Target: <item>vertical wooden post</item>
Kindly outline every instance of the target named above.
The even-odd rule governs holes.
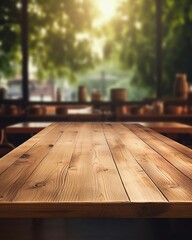
[[[161,98],[162,96],[162,0],[156,0],[156,80],[157,80],[156,84],[157,84],[156,88],[156,92],[157,98]]]
[[[22,0],[22,12],[21,31],[21,35],[22,53],[22,89],[23,101],[24,105],[26,105],[29,99],[29,95],[28,82],[29,82],[28,75],[28,0]]]

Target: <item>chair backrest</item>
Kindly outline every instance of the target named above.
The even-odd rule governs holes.
[[[2,128],[0,131],[1,135],[0,133],[0,158],[2,157],[15,148],[13,144],[9,143],[6,137],[5,129]]]

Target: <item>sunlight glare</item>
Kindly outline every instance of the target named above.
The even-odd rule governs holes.
[[[99,10],[101,15],[99,19],[98,18],[98,23],[100,23],[100,25],[101,25],[106,22],[113,18],[115,15],[117,8],[117,7],[121,1],[122,0],[94,0]]]
[[[99,17],[93,21],[93,27],[95,28],[99,28],[106,24],[107,23],[114,17],[115,17],[117,10],[118,6],[125,0],[94,0],[95,4],[99,11]],[[96,54],[100,60],[101,59],[103,58],[103,48],[106,42],[106,37],[101,37],[103,38],[98,38],[92,39],[92,45],[94,54]]]

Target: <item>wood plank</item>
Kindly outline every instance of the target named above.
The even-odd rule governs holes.
[[[64,128],[64,132],[57,142],[57,144],[53,147],[49,153],[41,162],[38,167],[31,175],[26,182],[18,192],[16,198],[15,196],[14,201],[24,201],[47,202],[57,202],[58,200],[59,190],[60,186],[62,188],[64,183],[71,159],[77,140],[81,128],[80,124],[71,124]],[[62,126],[61,124],[57,124],[57,126]]]
[[[63,133],[63,128],[57,128],[56,130],[52,130],[47,134],[41,138],[38,142],[29,149],[26,151],[24,151],[22,155],[18,158],[16,158],[13,164],[3,172],[1,173],[0,178],[0,201],[12,201],[15,197],[20,188],[21,188],[35,169],[43,159],[51,150]],[[22,147],[20,147],[21,152],[22,151]]]
[[[116,133],[110,125],[103,125],[104,132],[114,158],[121,176],[123,183],[130,198],[132,202],[165,202],[167,201],[157,187],[151,180],[134,158],[130,152],[127,147],[125,147],[121,139],[118,135],[118,131]]]
[[[139,127],[145,129],[146,132],[151,135],[159,139],[168,145],[174,148],[178,151],[179,151],[190,158],[192,158],[192,149],[189,148],[175,141],[171,140],[171,139],[156,132],[149,128],[145,128],[145,127],[138,124],[136,125]]]
[[[159,139],[152,135],[148,134],[147,133],[145,129],[137,126],[135,125],[124,125],[126,126],[136,135],[141,139],[153,149],[157,152],[169,162],[187,176],[191,179],[192,179],[192,158],[189,157],[183,154],[171,146],[171,145],[172,144],[168,145]]]
[[[84,124],[79,125],[79,132],[77,136],[77,128],[76,130],[73,123],[67,130],[52,149],[49,154],[44,158],[40,164],[20,190],[17,195],[14,199],[14,201],[57,201],[66,201],[66,197],[68,196],[68,192],[72,191],[72,196],[70,195],[67,200],[69,201],[73,201],[73,194],[75,190],[70,186],[69,188],[65,187],[65,183],[67,178],[68,171],[70,172],[73,168],[71,158],[73,154],[74,149],[77,144],[77,140],[81,144],[82,138],[88,137],[91,132],[91,125],[89,124],[90,131],[87,131],[88,128],[86,124],[83,128],[82,125]],[[89,177],[86,170],[84,173],[82,169],[84,165],[80,168],[81,173],[79,174],[80,176],[76,178],[76,182],[74,184],[76,189],[76,185],[80,185],[77,196],[79,201],[87,201],[92,199],[94,201],[103,201],[102,195],[106,194],[105,193],[105,186],[103,186],[103,182],[97,183],[96,189],[94,189],[94,183],[90,181],[93,177]],[[94,167],[98,171],[106,171],[103,166],[97,165],[98,164],[95,160]],[[89,171],[92,173],[92,169],[93,167],[91,161],[86,161],[85,167],[90,167]],[[96,182],[103,181],[103,179],[98,180],[92,179]],[[102,174],[97,174],[103,178]],[[88,142],[91,139],[86,138]],[[87,151],[92,151],[91,148]],[[88,191],[84,192],[86,188]],[[73,169],[72,173],[75,171]],[[65,199],[61,196],[63,195]],[[80,155],[80,152],[77,153]],[[46,169],[46,172],[43,170]]]
[[[192,191],[191,193],[192,186],[191,182],[188,177],[184,175],[174,167],[161,156],[156,152],[152,149],[137,136],[130,130],[128,128],[129,126],[126,127],[120,124],[111,125],[114,130],[118,132],[119,136],[122,140],[122,142],[128,149],[146,173],[152,180],[161,191],[168,201],[173,202],[190,202],[192,199]]]
[[[70,164],[64,185],[59,189],[59,201],[70,202],[104,202],[129,201],[124,188],[122,184],[115,165],[112,158],[111,154],[100,126],[98,129],[93,131],[91,126],[94,126],[91,124],[82,124],[82,128],[76,145],[74,151]]]
[[[53,123],[52,125],[51,125],[45,129],[44,129],[37,135],[35,135],[25,142],[18,147],[13,150],[6,155],[4,157],[0,158],[0,175],[7,169],[18,159],[27,151],[40,141],[42,137],[44,137],[56,127]]]

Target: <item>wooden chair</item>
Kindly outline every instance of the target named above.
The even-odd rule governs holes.
[[[15,146],[13,144],[9,143],[6,136],[5,130],[3,127],[1,130],[0,145],[0,158],[2,157],[15,148]]]

